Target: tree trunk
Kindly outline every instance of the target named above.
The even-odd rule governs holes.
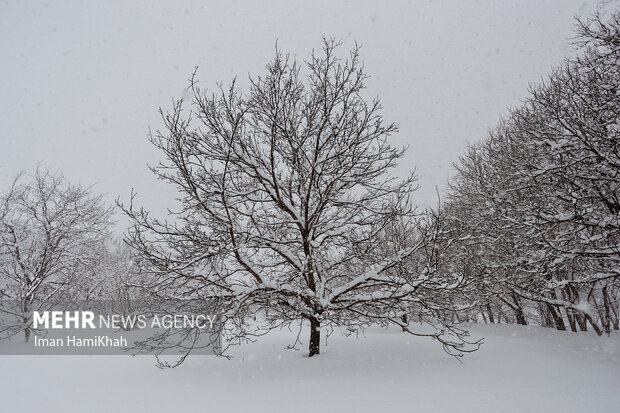
[[[546,305],[539,301],[538,306],[539,313],[541,317],[541,325],[544,327],[550,328],[554,327],[554,323],[548,310],[546,306]]]
[[[560,308],[557,308],[548,304],[547,304],[555,323],[556,327],[557,330],[564,331],[566,330],[566,326],[564,322],[563,316]],[[557,300],[557,295],[555,291],[551,289],[550,294],[552,299]]]
[[[610,308],[611,306],[607,290],[607,285],[602,288],[603,303],[604,307],[604,317],[602,317],[602,323],[606,334],[610,337],[611,331],[611,313]]]
[[[527,320],[524,313],[522,305],[514,291],[511,293],[511,297],[513,301],[514,305],[513,310],[514,310],[517,324],[523,325],[527,325]]]
[[[492,310],[490,304],[488,304],[486,305],[489,321],[491,323],[495,323],[495,322]]]
[[[515,311],[516,320],[517,324],[522,325],[527,325],[527,321],[524,314],[523,309],[520,307],[518,307]]]
[[[577,329],[575,317],[575,311],[567,308],[566,311],[566,315],[572,332],[577,332]],[[570,288],[570,285],[568,285],[561,290],[564,300],[574,303],[576,302],[573,299],[573,295]]]
[[[575,319],[577,323],[579,326],[580,331],[587,331],[587,321],[583,315],[579,313],[575,313]]]
[[[617,293],[616,295],[615,291],[612,296],[611,295],[610,300],[613,304],[610,306],[612,318],[612,325],[613,329],[617,331],[618,330],[620,329],[620,318],[618,313],[617,306],[618,301],[616,298]]]
[[[309,357],[320,354],[320,321],[313,317],[310,320],[310,334],[309,353]]]
[[[587,321],[583,315],[578,311],[573,310],[572,313],[575,322],[579,327],[580,331],[587,331]],[[574,285],[568,284],[566,288],[568,289],[569,301],[576,303],[580,303],[580,297],[579,292]]]
[[[594,321],[590,315],[586,313],[585,316],[585,317],[590,323],[597,335],[600,336],[602,335],[602,332],[595,321]]]
[[[23,320],[24,324],[26,324],[26,326],[24,329],[24,340],[27,344],[29,342],[31,331],[28,324],[28,317],[25,317],[24,315]],[[25,303],[23,307],[25,313],[26,311],[27,313],[27,307]]]
[[[572,332],[577,332],[577,328],[575,320],[574,313],[572,310],[567,310],[566,312],[568,321]]]
[[[566,329],[565,323],[559,310],[557,312],[556,310],[553,306],[548,303],[546,303],[547,309],[551,315],[554,321],[557,330],[565,331]]]
[[[481,305],[479,308],[479,311],[481,315],[484,322],[484,323],[488,323],[487,318],[485,314],[484,310]]]

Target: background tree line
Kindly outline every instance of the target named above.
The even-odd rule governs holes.
[[[620,142],[618,116],[619,112],[620,48],[620,16],[617,12],[606,20],[598,16],[578,24],[576,43],[581,49],[579,56],[565,61],[553,70],[545,81],[531,88],[530,96],[518,107],[510,111],[483,141],[469,147],[456,165],[457,173],[450,186],[446,212],[461,234],[458,251],[465,258],[460,261],[460,271],[480,273],[479,316],[489,322],[535,323],[575,331],[591,328],[599,334],[620,328],[618,309],[620,274]]]

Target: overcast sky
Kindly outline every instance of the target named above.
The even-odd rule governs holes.
[[[385,117],[401,126],[394,144],[411,146],[397,174],[416,166],[422,187],[417,196],[423,205],[434,201],[435,187],[444,188],[454,163],[468,142],[479,141],[507,110],[527,95],[528,84],[542,79],[564,56],[570,55],[575,16],[584,16],[595,10],[597,2],[580,0],[534,1],[414,1],[406,2],[354,1],[228,1],[219,3],[203,1],[14,1],[0,2],[0,190],[5,191],[11,178],[21,170],[32,171],[38,162],[63,172],[69,180],[95,186],[94,191],[107,193],[110,202],[118,196],[126,200],[133,186],[139,194],[139,203],[159,209],[174,195],[173,189],[154,179],[145,164],[156,162],[160,156],[147,141],[148,129],[162,126],[156,109],[170,107],[171,97],[181,97],[194,66],[199,66],[200,86],[211,88],[218,82],[260,73],[273,54],[276,39],[281,49],[303,59],[320,43],[323,35],[342,39],[348,48],[356,41],[363,45],[362,56],[370,76],[369,91],[383,99]]]

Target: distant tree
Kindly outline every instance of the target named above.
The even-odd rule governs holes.
[[[55,174],[38,167],[33,176],[22,174],[15,178],[10,189],[0,196],[0,287],[2,298],[18,303],[22,323],[3,326],[5,335],[10,335],[23,331],[28,342],[31,332],[29,316],[33,310],[44,310],[59,300],[81,298],[86,298],[81,290],[79,297],[74,293],[93,279],[89,279],[90,269],[97,265],[106,249],[105,241],[108,236],[111,223],[111,208],[104,205],[101,196],[93,196],[87,188],[67,183],[60,174]]]
[[[183,100],[175,101],[171,113],[162,113],[164,128],[150,139],[165,155],[166,161],[152,169],[157,177],[174,185],[179,193],[180,209],[167,221],[152,219],[147,211],[129,206],[123,207],[134,223],[125,240],[134,248],[141,268],[151,275],[152,290],[161,297],[219,297],[224,304],[224,315],[239,337],[248,337],[285,323],[304,320],[310,325],[309,356],[320,354],[320,327],[335,326],[353,329],[374,323],[393,323],[414,334],[405,315],[414,305],[436,315],[443,304],[432,299],[454,283],[451,275],[436,280],[432,253],[439,229],[414,221],[415,211],[410,199],[415,186],[413,174],[401,181],[388,174],[402,157],[405,149],[393,148],[387,139],[398,130],[395,124],[383,121],[379,99],[367,99],[364,82],[367,78],[359,58],[359,48],[353,48],[347,61],[336,58],[337,43],[326,39],[321,53],[314,54],[303,66],[277,51],[264,77],[251,78],[248,94],[241,93],[236,84],[208,96],[191,77],[192,107],[187,112]],[[435,332],[428,333],[456,355],[468,349],[457,332],[440,323]],[[411,234],[395,249],[388,228],[396,222],[410,222]],[[247,320],[257,316],[259,325],[248,325]],[[416,260],[416,265],[402,266],[406,260]]]

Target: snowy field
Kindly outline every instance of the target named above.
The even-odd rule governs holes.
[[[443,353],[440,346],[428,339],[410,337],[395,329],[367,331],[365,338],[343,337],[332,333],[318,358],[307,358],[304,351],[284,350],[294,334],[287,331],[274,332],[258,342],[234,348],[232,360],[210,356],[193,356],[178,368],[162,370],[155,367],[153,357],[91,356],[0,357],[2,411],[89,412],[378,412],[620,412],[620,336],[598,338],[591,334],[562,332],[534,327],[495,325],[476,325],[471,328],[474,337],[485,337],[485,345],[477,353],[467,356],[461,363]]]

